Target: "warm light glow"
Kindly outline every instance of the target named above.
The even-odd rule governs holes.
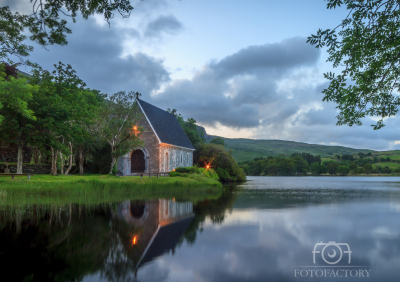
[[[135,125],[133,128],[136,132],[137,128]]]
[[[137,236],[134,236],[132,240],[132,245],[135,245],[137,242]]]
[[[208,165],[206,165],[206,169],[209,169],[210,166]]]

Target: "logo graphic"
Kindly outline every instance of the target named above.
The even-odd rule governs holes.
[[[340,262],[343,256],[343,253],[348,254],[348,264],[352,263],[351,262],[351,253],[352,253],[348,244],[346,243],[337,243],[334,241],[329,241],[328,243],[324,243],[322,242],[315,244],[314,249],[312,252],[313,254],[313,262],[315,265],[316,261],[316,254],[321,254],[322,259],[328,264],[332,265],[337,263]],[[342,250],[342,246],[343,248],[345,250]]]

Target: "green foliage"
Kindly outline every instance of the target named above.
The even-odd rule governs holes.
[[[387,174],[391,174],[392,172],[392,170],[387,166],[386,166],[382,168],[382,173]]]
[[[368,163],[369,164],[366,164],[363,168],[364,173],[369,174],[371,173],[372,169],[372,165]]]
[[[202,170],[201,172],[200,168],[193,166],[195,167],[179,167],[175,169],[176,172],[183,173],[202,173]]]
[[[245,161],[240,163],[240,165],[245,172],[249,175],[255,176],[272,175],[276,176],[281,175],[306,175],[310,169],[313,175],[318,175],[325,172],[325,166],[320,165],[321,160],[320,156],[313,156],[307,153],[301,154],[311,160],[317,161],[311,164],[311,165],[297,153],[294,153],[291,158],[285,158],[279,157],[275,158],[271,156],[267,158],[256,158],[252,161]]]
[[[294,165],[294,170],[296,174],[307,174],[305,173],[309,170],[309,166],[306,160],[299,156],[294,156],[296,157],[292,157],[291,159]]]
[[[398,80],[400,68],[399,61],[400,34],[396,31],[400,30],[400,7],[397,0],[371,0],[365,1],[343,0],[328,0],[327,8],[331,9],[345,5],[349,11],[348,15],[336,28],[324,30],[319,29],[316,35],[311,35],[307,41],[318,48],[328,47],[328,61],[333,63],[333,67],[343,66],[342,74],[327,73],[323,75],[330,81],[328,88],[322,91],[325,96],[322,100],[336,102],[339,112],[337,125],[361,125],[364,117],[368,116],[381,118],[373,125],[373,129],[379,129],[384,126],[383,119],[397,114],[400,103],[400,98],[397,94],[400,89]],[[348,79],[354,83],[347,83]]]
[[[5,118],[7,124],[11,125],[12,121],[11,120],[17,119],[21,120],[22,119],[36,120],[33,110],[29,108],[28,103],[32,100],[34,93],[35,95],[38,91],[39,86],[35,86],[28,83],[26,78],[16,78],[12,76],[7,76],[5,68],[6,66],[3,62],[0,66],[0,124]]]
[[[169,175],[171,177],[185,177],[190,178],[197,181],[206,183],[210,185],[222,185],[218,183],[219,177],[217,173],[212,169],[208,169],[196,167],[179,167],[181,168],[176,168],[175,171],[170,172]]]
[[[343,176],[348,175],[349,171],[350,173],[350,168],[347,166],[345,166],[341,165],[343,166],[338,166],[336,170],[337,173],[339,173],[339,175]]]
[[[321,164],[321,156],[319,155],[316,156],[310,153],[307,153],[303,152],[301,153],[293,153],[291,156],[292,158],[296,156],[300,156],[302,159],[306,160],[309,165],[310,165],[315,162]]]
[[[316,162],[311,165],[311,171],[312,175],[319,175],[325,173],[326,173],[327,170],[325,166],[319,164],[319,163]]]
[[[352,162],[349,166],[350,171],[357,172],[358,168],[357,164],[353,163]]]
[[[224,146],[226,145],[224,139],[220,137],[215,137],[217,138],[213,138],[210,142],[212,144],[220,145]]]
[[[119,158],[134,148],[142,146],[144,142],[139,139],[139,137],[143,129],[138,126],[140,120],[144,117],[135,101],[135,95],[140,93],[129,92],[129,93],[122,91],[109,96],[109,99],[104,101],[98,111],[94,121],[91,127],[91,131],[97,134],[100,138],[111,146],[111,152],[112,160],[109,173],[112,174],[112,168]],[[133,130],[135,126],[137,130]]]
[[[219,177],[221,181],[246,181],[246,176],[243,170],[238,166],[236,162],[230,154],[226,150],[223,146],[219,145],[201,143],[203,144],[198,145],[194,153],[194,163],[202,167],[206,167],[207,164],[214,168]]]
[[[332,175],[336,175],[337,171],[337,167],[339,166],[337,163],[333,162],[331,164],[330,162],[327,166],[327,169],[328,173]]]
[[[172,110],[168,107],[167,112],[171,113],[175,113],[174,114],[185,133],[194,147],[204,142],[203,137],[197,129],[196,120],[192,118],[188,118],[185,122],[184,119],[181,115],[182,114],[177,114],[175,109]]]
[[[353,155],[343,154],[345,155],[342,155],[341,159],[344,160],[346,160],[353,161],[354,157],[353,159]]]
[[[24,25],[27,20],[27,16],[22,15],[18,13],[12,13],[8,6],[0,7],[0,59],[4,59],[8,58],[8,61],[11,62],[10,55],[15,56],[22,60],[23,57],[27,57],[33,49],[33,47],[23,43],[26,38],[22,33],[24,29]]]
[[[110,20],[114,17],[116,11],[124,17],[129,17],[130,13],[133,9],[129,0],[114,0],[110,1],[96,0],[92,1],[74,0],[47,0],[45,1],[30,1],[32,6],[31,13],[24,15],[17,12],[15,13],[11,12],[8,6],[0,7],[0,40],[1,44],[0,51],[0,58],[7,58],[11,61],[9,57],[11,55],[19,57],[21,59],[28,56],[34,47],[23,44],[26,37],[22,33],[26,27],[30,33],[30,39],[42,46],[53,45],[51,44],[67,45],[66,35],[72,32],[67,26],[67,22],[64,15],[67,15],[74,23],[78,14],[82,15],[84,19],[96,14],[102,14],[104,19],[110,24]]]

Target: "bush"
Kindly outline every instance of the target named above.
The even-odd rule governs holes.
[[[203,144],[198,145],[194,153],[194,163],[198,164],[201,167],[206,167],[206,165],[210,165],[215,171],[218,175],[221,181],[246,181],[246,176],[242,168],[240,168],[234,159],[229,152],[227,152],[223,146],[214,144],[207,144],[203,143]]]
[[[198,167],[179,167],[175,169],[176,172],[185,173],[189,173],[191,174],[196,173],[200,173],[200,171]]]

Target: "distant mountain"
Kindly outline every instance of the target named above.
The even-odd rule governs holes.
[[[375,151],[367,149],[356,149],[340,146],[332,146],[312,144],[292,141],[276,140],[262,140],[238,138],[226,138],[222,137],[225,141],[227,149],[231,149],[233,157],[239,162],[247,160],[251,160],[258,157],[277,156],[281,155],[286,156],[290,155],[295,152],[301,152],[310,153],[314,155],[319,155],[322,157],[327,157],[336,154],[356,154],[360,152],[366,153]],[[205,142],[209,142],[214,138],[219,136],[212,135],[208,135],[204,127],[198,125],[199,134],[203,135],[205,139]]]

